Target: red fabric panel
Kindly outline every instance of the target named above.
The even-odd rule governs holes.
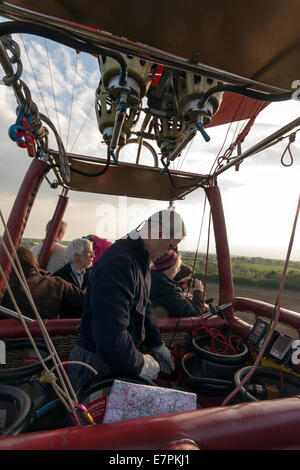
[[[218,112],[214,115],[211,122],[207,127],[213,127],[224,124],[241,120],[249,119],[259,111],[260,111],[270,104],[269,102],[264,102],[250,98],[245,97],[235,93],[227,92],[223,95],[223,100],[220,107]]]

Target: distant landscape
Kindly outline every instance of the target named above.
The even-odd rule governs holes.
[[[259,300],[275,306],[278,295],[281,277],[284,266],[284,261],[280,260],[257,257],[242,257],[232,256],[231,258],[234,286],[234,297],[241,297]],[[281,299],[281,307],[296,312],[300,312],[300,262],[290,261]],[[207,282],[205,296],[206,299],[213,298],[213,304],[219,304],[219,289],[217,260],[216,255],[209,255],[207,270]],[[181,252],[182,262],[192,267],[195,265],[194,276],[204,280],[206,261],[206,255],[199,252],[195,261],[195,253],[187,252]],[[298,332],[289,326],[281,323],[276,327],[280,332],[288,335],[296,339],[299,337]],[[236,311],[235,315],[250,324],[255,323],[255,316],[253,313]]]
[[[235,285],[277,289],[279,288],[284,265],[284,261],[280,260],[257,257],[250,257],[232,256],[231,259],[233,278]],[[195,276],[204,279],[206,267],[206,255],[199,252],[195,261],[195,253],[191,252],[181,252],[182,262],[192,267],[195,265],[194,272]],[[294,290],[300,292],[300,262],[296,261],[290,261],[287,272],[285,284],[285,289]],[[209,255],[207,266],[207,281],[214,283],[218,282],[218,268],[216,255]]]
[[[275,305],[281,278],[284,266],[284,261],[280,260],[257,257],[248,257],[232,256],[231,260],[234,284],[234,293],[235,297],[245,297],[260,300]],[[288,268],[287,275],[282,298],[281,307],[300,313],[300,262],[291,261]],[[213,298],[213,303],[218,305],[219,299],[219,285],[217,261],[216,255],[211,254],[208,259],[207,274],[206,299]],[[183,263],[188,265],[193,268],[195,263],[194,276],[204,280],[206,261],[206,255],[203,253],[198,253],[195,261],[195,252],[180,252]],[[254,322],[255,318],[254,314],[243,312],[235,312],[239,317],[251,324]],[[291,335],[293,337],[298,338],[298,334],[290,328],[282,324],[278,329],[283,333]],[[24,239],[20,243],[30,249],[33,245],[41,242],[41,239]],[[68,240],[63,243],[67,244]]]
[[[30,249],[33,246],[38,244],[42,241],[41,239],[33,238],[22,238],[21,241],[20,245],[24,246]],[[66,245],[70,242],[62,240],[60,243]]]
[[[232,256],[231,260],[233,277],[235,285],[253,287],[276,289],[280,288],[279,287],[284,265],[284,261],[273,259],[257,257],[252,257]],[[203,253],[198,253],[195,261],[195,252],[181,251],[182,263],[186,264],[193,268],[194,264],[194,277],[200,277],[203,281],[206,267],[206,255]],[[300,292],[300,261],[290,261],[285,282],[285,289]],[[217,258],[215,254],[210,254],[208,259],[207,270],[207,283],[218,283],[218,273]],[[30,249],[33,245],[41,242],[40,239],[23,238],[21,244]],[[65,240],[64,245],[69,243]]]

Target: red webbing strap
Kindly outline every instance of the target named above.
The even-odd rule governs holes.
[[[250,131],[254,123],[256,118],[261,111],[270,103],[268,102],[261,102],[256,108],[256,109],[243,130],[240,133],[237,137],[234,143],[232,145],[234,149],[239,143],[242,143]]]

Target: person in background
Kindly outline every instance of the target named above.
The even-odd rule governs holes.
[[[95,262],[99,257],[112,243],[110,242],[106,239],[98,237],[95,235],[90,235],[83,237],[89,240],[93,243],[94,254],[94,258],[92,264],[93,266]]]
[[[149,263],[160,257],[171,248],[175,249],[185,234],[185,227],[180,215],[172,211],[166,210],[157,212],[136,229],[107,248],[97,260],[91,272],[87,289],[83,315],[79,327],[79,339],[70,356],[70,361],[80,361],[88,364],[96,369],[100,378],[110,376],[131,376],[140,377],[149,381],[154,380],[160,371],[171,373],[174,369],[172,354],[163,342],[154,316],[149,296],[151,279]],[[74,388],[78,390],[88,384],[95,377],[91,370],[81,365],[69,364],[68,373]],[[140,352],[142,344],[147,346],[154,356]]]
[[[191,277],[193,272],[192,268],[186,264],[181,263],[180,266],[180,267],[174,278],[174,281],[180,281],[184,278],[189,277],[187,276]]]
[[[67,228],[67,224],[63,221],[62,222],[54,244],[53,249],[47,264],[46,271],[52,273],[56,271],[62,267],[65,263],[65,256],[66,246],[60,243],[64,236]],[[31,250],[32,252],[38,259],[42,249],[44,241],[37,245],[32,247]],[[50,228],[52,220],[50,220],[46,226],[46,235]]]
[[[92,242],[85,238],[79,238],[75,239],[69,243],[66,249],[65,257],[67,263],[60,269],[53,273],[53,276],[58,276],[67,281],[75,285],[81,289],[86,289],[92,263],[94,256],[93,246]]]
[[[178,317],[188,317],[201,315],[203,303],[203,294],[204,288],[201,281],[197,279],[192,280],[190,276],[181,279],[181,282],[176,282],[174,278],[180,269],[181,261],[180,257],[175,250],[170,250],[160,258],[155,260],[151,272],[151,284],[150,299],[152,303],[154,312],[156,316]],[[188,288],[189,294],[184,293],[183,289],[189,280],[193,284]]]
[[[83,306],[84,294],[82,290],[58,277],[49,277],[46,271],[40,270],[36,256],[31,251],[24,247],[18,247],[17,254],[30,291],[40,316],[45,319],[62,318],[77,318],[81,317]],[[12,270],[9,281],[9,285],[20,309],[21,313],[30,318],[35,318],[34,311],[14,270]],[[1,305],[11,310],[15,311],[14,305],[10,297],[8,290],[6,290]]]

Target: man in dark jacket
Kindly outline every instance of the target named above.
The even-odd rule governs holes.
[[[172,211],[160,211],[148,219],[140,231],[135,230],[122,239],[117,241],[107,249],[96,262],[89,279],[83,314],[79,328],[80,337],[77,344],[71,354],[70,359],[87,363],[95,368],[100,376],[117,375],[138,376],[150,380],[156,379],[159,370],[170,373],[174,367],[171,353],[162,342],[160,332],[153,315],[149,297],[151,280],[149,267],[150,261],[160,257],[171,248],[176,248],[186,232],[180,216]],[[93,379],[93,374],[89,369],[82,366],[70,365],[68,371],[71,380],[75,388],[79,389]],[[143,354],[138,350],[144,340],[153,352],[155,359],[149,354]]]

